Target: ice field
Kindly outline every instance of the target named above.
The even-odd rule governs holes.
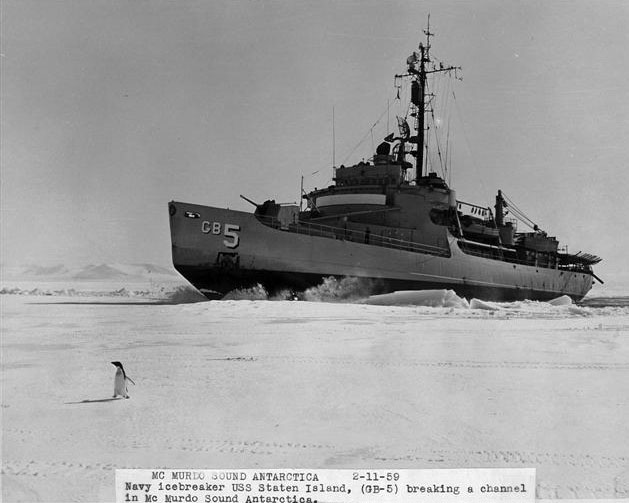
[[[442,291],[416,299],[400,293],[384,299],[357,298],[333,282],[307,294],[309,301],[261,300],[261,292],[248,292],[224,301],[200,302],[193,290],[163,276],[139,283],[124,277],[108,280],[2,281],[2,501],[113,501],[115,468],[398,468],[533,467],[537,469],[537,498],[620,498],[629,496],[629,310],[626,296],[593,297],[582,304],[525,302],[506,304],[469,302]],[[130,399],[111,400],[114,381],[113,360],[120,360],[137,385],[129,387]]]

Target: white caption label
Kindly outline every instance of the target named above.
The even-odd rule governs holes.
[[[187,502],[196,503],[412,503],[425,502],[448,503],[456,502],[475,503],[504,502],[535,503],[535,469],[481,469],[401,470],[375,469],[371,470],[293,469],[200,470],[186,469],[133,470],[127,469],[116,470],[116,503],[130,502],[153,503]]]

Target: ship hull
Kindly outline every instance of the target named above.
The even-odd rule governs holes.
[[[592,276],[582,272],[553,269],[510,263],[464,253],[459,247],[456,238],[450,236],[448,257],[294,232],[262,224],[253,214],[225,209],[171,201],[169,206],[173,265],[186,279],[209,298],[220,298],[232,290],[252,287],[260,284],[270,293],[286,291],[298,292],[319,284],[327,277],[356,277],[357,287],[370,294],[386,293],[401,290],[453,289],[460,297],[499,301],[530,300],[549,300],[565,294],[579,301],[592,287]]]

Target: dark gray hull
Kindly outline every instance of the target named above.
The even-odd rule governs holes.
[[[170,202],[170,215],[173,264],[182,275],[209,298],[220,298],[232,290],[261,285],[270,293],[286,290],[298,292],[321,283],[325,277],[355,277],[372,295],[400,290],[452,289],[461,297],[501,301],[524,300],[548,300],[565,294],[578,301],[592,288],[592,276],[586,273],[511,263],[467,254],[460,249],[454,236],[449,237],[450,254],[446,257],[349,241],[292,232],[263,225],[253,214],[225,209],[177,202]]]

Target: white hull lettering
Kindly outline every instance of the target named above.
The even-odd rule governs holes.
[[[208,234],[219,235],[222,233],[227,239],[223,240],[223,244],[228,248],[233,249],[238,247],[240,239],[238,232],[240,230],[240,226],[238,225],[226,223],[203,221],[201,224],[201,233]]]
[[[224,233],[225,237],[230,238],[230,240],[224,240],[223,243],[227,248],[234,248],[238,247],[239,243],[239,236],[236,232],[240,230],[240,225],[229,224],[225,224],[224,229]]]

